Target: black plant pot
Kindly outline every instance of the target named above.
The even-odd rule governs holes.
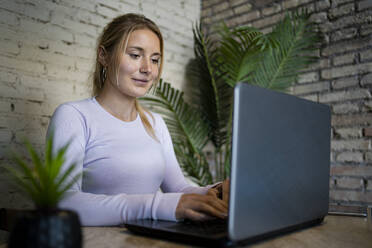
[[[25,248],[78,248],[82,247],[82,240],[81,227],[78,215],[72,211],[56,209],[57,210],[41,210],[29,211],[18,217],[15,224],[10,233],[8,247],[11,248],[16,248],[20,247]]]

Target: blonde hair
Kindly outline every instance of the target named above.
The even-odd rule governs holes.
[[[155,33],[159,39],[160,43],[160,61],[158,77],[154,83],[153,87],[156,85],[160,78],[163,66],[163,38],[160,30],[154,22],[142,15],[130,13],[115,18],[105,27],[97,42],[97,53],[95,70],[93,76],[93,95],[95,96],[99,94],[103,88],[105,82],[105,78],[113,79],[117,80],[118,73],[122,51],[125,51],[131,33],[136,30],[143,29],[147,29]],[[137,99],[135,101],[135,107],[140,116],[142,122],[146,130],[150,136],[157,140],[154,130],[146,115],[147,112],[154,122],[154,118],[150,111],[140,105]],[[99,50],[103,47],[109,60],[105,62],[108,64],[106,76],[103,71],[104,67],[99,61]]]

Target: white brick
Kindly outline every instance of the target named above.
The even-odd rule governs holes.
[[[362,137],[362,130],[359,128],[337,128],[335,131],[337,135],[344,139],[349,138],[358,138]]]
[[[10,12],[2,9],[0,9],[0,24],[4,24],[8,25],[12,27],[18,26],[19,24],[19,22],[17,18],[16,14]]]
[[[372,101],[365,101],[364,104],[365,106],[371,110],[372,110]]]
[[[322,102],[331,102],[342,101],[358,99],[370,98],[371,97],[371,93],[366,89],[358,89],[354,90],[346,91],[327,93],[327,94],[320,95],[319,101]]]
[[[63,40],[69,42],[73,42],[73,37],[72,33],[58,26],[50,24],[46,24],[40,25],[41,24],[34,21],[23,19],[21,19],[21,23],[20,27],[22,32],[30,33],[33,35],[37,34],[38,35],[43,38],[46,38],[50,40]]]
[[[319,13],[313,13],[310,18],[310,20],[315,22],[316,23],[323,23],[327,21],[328,21],[328,16],[326,12],[321,12]]]
[[[28,87],[24,85],[17,83],[3,83],[1,84],[0,85],[0,96],[6,98],[17,98],[31,100],[37,101],[41,101],[44,99],[44,95],[42,89],[37,89]]]
[[[10,112],[11,110],[10,104],[9,102],[2,99],[0,99],[0,112],[5,113]]]
[[[93,72],[93,71],[95,68],[95,61],[92,59],[89,60],[85,59],[80,59],[76,64],[76,68],[78,71],[87,72]]]
[[[367,8],[371,8],[372,6],[372,1],[370,0],[365,0],[358,3],[358,10],[362,10]]]
[[[352,65],[322,70],[321,74],[323,78],[328,79],[346,76],[350,76],[362,73],[368,72],[372,72],[372,63],[366,63],[362,64]]]
[[[353,113],[358,112],[359,110],[359,106],[357,104],[349,103],[341,103],[343,104],[338,104],[333,106],[333,109],[334,113],[338,114]]]
[[[361,80],[361,84],[364,85],[372,84],[372,73],[370,73],[365,75],[364,75]]]
[[[352,63],[355,59],[355,55],[353,52],[352,54],[348,54],[340,56],[337,56],[333,58],[333,64],[336,65],[347,64]]]
[[[298,81],[300,83],[302,83],[315,82],[319,80],[319,74],[316,72],[309,72],[311,73],[300,74]]]
[[[49,21],[49,10],[44,6],[42,2],[40,2],[34,1],[32,5],[25,3],[7,0],[6,1],[2,1],[1,6],[1,8],[9,10],[17,13],[23,15],[39,20],[44,21],[44,22]]]
[[[363,185],[363,180],[360,178],[350,178],[344,177],[346,178],[341,178],[337,179],[337,187],[343,188],[356,189],[361,188]],[[359,159],[359,153],[358,155],[354,154],[355,155],[350,154],[350,156],[354,156]],[[349,161],[352,162],[354,161]],[[345,155],[347,155],[346,153]]]
[[[333,54],[342,53],[355,50],[361,49],[366,47],[369,46],[370,42],[370,40],[366,39],[356,39],[352,40],[349,40],[340,42],[335,44],[331,44],[323,49],[321,54],[324,56],[329,56]]]
[[[35,129],[30,129],[19,131],[16,133],[15,137],[15,141],[20,143],[24,141],[24,140],[28,140],[34,144],[38,144],[42,145],[46,143],[45,142],[46,129],[41,128],[37,128]]]
[[[350,87],[357,86],[358,84],[358,79],[356,77],[353,77],[349,78],[343,78],[336,80],[332,81],[332,86],[334,89],[338,89]]]
[[[3,70],[0,69],[0,82],[8,82],[12,83],[16,82],[17,78],[17,74],[7,71]]]
[[[116,9],[116,10],[112,8],[110,8],[104,5],[98,4],[96,7],[96,9],[98,14],[106,17],[111,18],[118,16],[120,14],[119,10]]]
[[[362,36],[366,36],[372,33],[372,24],[365,24],[367,25],[363,25],[362,24],[360,33]]]
[[[360,52],[361,61],[371,60],[372,58],[372,52],[370,49],[362,52]]]
[[[21,71],[26,71],[26,72],[42,74],[45,72],[44,67],[44,65],[38,62],[26,61],[16,59],[7,57],[0,56],[0,67],[3,67],[11,69],[15,69]]]
[[[354,7],[354,3],[349,4],[343,5],[337,8],[332,8],[329,12],[329,14],[330,18],[334,18],[351,13],[355,11]]]
[[[67,66],[70,67],[74,67],[76,59],[73,57],[63,55],[54,53],[51,53],[46,50],[40,49],[36,49],[27,45],[23,45],[21,49],[21,52],[18,58],[24,60],[37,61],[43,63],[51,63],[57,65]]]
[[[367,188],[365,189],[369,190],[372,190],[372,180],[367,180]],[[371,152],[371,154],[372,154],[372,153]],[[372,161],[372,160],[371,159],[371,161]]]
[[[282,19],[283,14],[276,14],[276,15],[264,18],[265,19],[260,19],[252,23],[253,26],[257,28],[267,27],[265,26],[273,25],[278,22]]]
[[[365,156],[366,157],[366,161],[368,162],[372,162],[372,152],[367,152]],[[372,183],[372,180],[371,181]],[[371,185],[372,187],[372,184]]]
[[[19,53],[19,49],[20,50],[18,45],[17,42],[12,41],[0,40],[0,55],[2,54],[10,56],[14,56],[13,57]]]
[[[63,42],[57,41],[50,43],[48,50],[53,53],[56,53],[73,57],[78,58],[76,57],[83,58],[93,60],[95,59],[95,47],[90,47],[84,46],[77,44],[67,44]]]
[[[23,45],[21,44],[26,43],[31,46],[38,47],[47,48],[52,41],[46,39],[41,37],[37,34],[24,32],[17,32],[14,30],[7,29],[3,27],[0,26],[0,33],[2,34],[2,38],[5,40],[13,42],[13,43]]]
[[[16,132],[28,129],[47,128],[47,127],[49,123],[49,119],[48,117],[32,115],[23,116],[12,113],[9,113],[5,115],[1,115],[0,120],[0,127],[4,127],[14,132]],[[10,102],[8,102],[8,105],[10,105]]]
[[[102,16],[100,16],[88,11],[80,10],[74,17],[75,20],[85,23],[97,26],[102,28],[103,27],[109,22],[109,19]]]
[[[339,30],[331,34],[331,41],[333,42],[341,40],[349,39],[353,38],[357,35],[357,31],[358,32],[356,28],[349,28],[345,29]]]
[[[79,21],[74,21],[65,17],[66,16],[57,12],[52,16],[52,20],[51,23],[62,28],[69,30],[73,33],[86,34],[93,36],[98,36],[98,30],[95,26],[78,22]]]
[[[263,15],[265,15],[265,16],[273,14],[281,11],[281,6],[278,4],[272,4],[274,5],[267,8],[264,8],[262,11]]]
[[[5,143],[10,143],[12,138],[12,132],[10,130],[4,129],[0,129],[0,142]]]
[[[52,64],[47,64],[46,67],[47,75],[51,77],[53,79],[63,79],[73,81],[78,81],[82,82],[88,80],[89,75],[87,74],[82,73],[79,71],[77,71],[73,68],[66,67],[64,66],[60,66]]]
[[[331,146],[332,150],[366,150],[370,149],[371,144],[369,140],[365,140],[360,139],[356,140],[334,140],[331,142]]]
[[[65,6],[74,7],[70,9],[76,8],[80,8],[91,11],[91,12],[95,12],[96,10],[96,1],[86,0],[82,1],[70,0],[60,0],[61,3],[67,5]]]
[[[320,92],[329,90],[330,88],[329,82],[321,82],[319,83],[315,83],[303,85],[297,85],[293,86],[293,94],[297,95],[302,94],[317,92]]]
[[[298,0],[287,0],[282,3],[283,9],[286,9],[295,7],[299,5],[300,3],[300,1]]]
[[[316,1],[316,10],[318,11],[322,10],[327,9],[330,7],[330,0],[324,0],[320,1]]]
[[[81,45],[87,47],[92,47],[92,49],[95,49],[96,45],[96,42],[97,38],[83,34],[74,34],[74,42],[79,45]]]
[[[340,5],[346,3],[354,1],[352,0],[332,0],[332,7],[334,8]]]

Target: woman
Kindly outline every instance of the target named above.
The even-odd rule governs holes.
[[[217,189],[211,186],[203,187],[194,187],[187,184],[175,156],[170,136],[163,119],[157,114],[146,111],[138,103],[137,98],[142,96],[160,79],[163,63],[163,40],[159,28],[150,20],[141,15],[127,14],[116,18],[106,26],[98,41],[96,65],[93,79],[94,97],[80,101],[65,103],[58,107],[53,115],[48,131],[54,134],[54,145],[56,149],[71,141],[66,157],[66,164],[77,163],[75,173],[82,173],[82,177],[72,188],[65,199],[61,202],[60,207],[72,209],[78,212],[83,225],[116,225],[131,219],[142,219],[146,218],[170,220],[190,219],[195,220],[204,220],[212,217],[227,218],[227,201],[217,198]],[[227,195],[227,182],[224,187]],[[217,187],[221,190],[222,184]]]

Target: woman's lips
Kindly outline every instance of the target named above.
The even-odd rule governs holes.
[[[149,83],[151,81],[147,79],[139,79],[133,78],[133,80],[137,83],[144,85]]]

